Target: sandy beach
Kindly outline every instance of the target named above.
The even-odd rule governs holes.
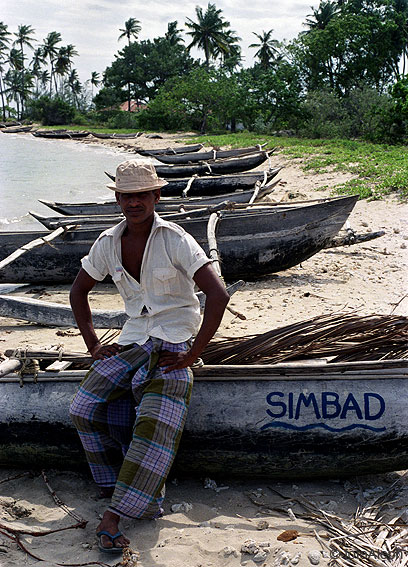
[[[383,510],[385,522],[403,516],[407,523],[408,483],[403,471],[355,478],[291,482],[271,482],[248,479],[171,478],[168,483],[164,517],[156,521],[124,522],[122,527],[140,556],[122,565],[149,567],[229,567],[245,565],[290,566],[328,565],[334,558],[327,548],[327,530],[318,517],[322,510],[347,523],[368,504],[383,496],[388,505]],[[379,201],[359,201],[349,218],[350,226],[358,233],[385,230],[385,236],[363,244],[323,250],[305,262],[288,270],[249,282],[232,297],[230,305],[245,316],[243,320],[227,312],[217,335],[235,337],[264,332],[283,325],[334,312],[369,314],[408,314],[408,205],[391,196]],[[58,530],[78,523],[78,517],[86,522],[86,527],[61,531],[40,537],[25,535],[20,538],[25,548],[42,559],[45,567],[60,565],[117,565],[120,559],[102,555],[96,546],[95,527],[108,502],[97,498],[97,491],[88,474],[53,470],[46,471],[49,484],[66,506],[62,508],[55,503],[43,478],[37,473],[16,478],[22,471],[2,469],[0,473],[0,567],[19,567],[35,565],[39,562],[28,556],[5,532],[3,526],[30,531]],[[269,198],[275,202],[311,199],[331,195],[330,187],[349,179],[351,175],[334,173],[316,174],[302,172],[300,160],[290,162],[277,151],[271,157],[272,166],[283,166],[279,184]],[[12,348],[62,346],[67,350],[85,351],[83,341],[76,329],[47,328],[1,317],[0,353]],[[165,139],[140,137],[135,140],[99,140],[85,143],[102,143],[133,151],[135,146],[150,148],[167,146],[187,137],[183,135],[163,135]],[[43,286],[26,286],[12,293],[67,304],[69,287],[61,285],[50,288]],[[120,297],[109,284],[99,284],[91,295],[91,305],[96,308],[118,309],[122,306]],[[314,520],[301,517],[306,511],[297,503],[303,499],[320,511]],[[286,542],[276,538],[286,530],[297,530],[296,538]]]

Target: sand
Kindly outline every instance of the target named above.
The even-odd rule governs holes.
[[[281,500],[269,487],[291,497],[302,495],[324,510],[330,510],[346,520],[352,517],[360,504],[387,489],[398,478],[403,489],[388,511],[389,517],[401,514],[407,502],[402,471],[342,480],[269,483],[250,479],[234,480],[226,478],[213,479],[222,490],[206,487],[205,478],[173,478],[168,482],[164,517],[156,521],[124,522],[122,528],[140,554],[138,565],[146,567],[225,567],[243,565],[296,565],[304,567],[312,564],[308,552],[320,551],[319,565],[328,565],[330,558],[314,534],[314,529],[324,537],[325,531],[318,523],[291,518],[286,511],[265,513],[265,509],[280,504],[284,510],[291,506]],[[246,316],[244,321],[226,312],[217,336],[244,336],[323,314],[336,312],[368,314],[408,314],[407,270],[408,258],[408,205],[388,196],[384,201],[359,201],[349,219],[351,227],[358,233],[385,230],[385,236],[364,244],[323,250],[302,264],[280,273],[249,282],[231,298],[231,306]],[[86,529],[71,529],[40,537],[23,536],[26,548],[44,560],[45,567],[61,564],[116,564],[121,560],[99,554],[94,533],[97,523],[107,504],[106,500],[98,500],[96,488],[87,474],[50,470],[47,475],[51,486],[71,511],[87,521]],[[2,469],[0,473],[0,567],[36,565],[37,561],[28,557],[14,542],[1,533],[1,525],[39,530],[53,530],[76,524],[76,520],[56,505],[40,474],[1,482],[20,472]],[[334,173],[319,174],[303,173],[300,160],[291,163],[278,153],[272,156],[272,165],[282,165],[281,180],[271,197],[275,201],[311,199],[329,195],[331,187],[350,178],[351,175]],[[65,349],[84,351],[84,344],[76,329],[47,328],[1,317],[0,352],[15,347],[62,345]],[[67,304],[69,286],[26,286],[12,293]],[[154,148],[172,144],[185,134],[150,140],[144,136],[134,140],[96,142],[131,150],[137,145]],[[121,307],[121,299],[109,285],[100,284],[93,293],[90,300],[94,307],[116,309]],[[246,539],[262,543],[267,551],[258,556],[240,551]],[[301,533],[293,542],[277,541],[278,534],[290,528]],[[172,504],[188,503],[184,511],[171,512]]]

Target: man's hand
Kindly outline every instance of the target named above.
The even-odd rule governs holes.
[[[185,368],[191,366],[196,360],[198,356],[191,355],[190,351],[172,352],[163,349],[160,353],[158,364],[159,367],[167,367],[164,369],[164,373],[167,373],[171,371]]]
[[[91,356],[96,360],[106,359],[115,355],[120,351],[120,347],[117,343],[113,343],[108,345],[101,345],[100,343],[96,343],[90,350]]]

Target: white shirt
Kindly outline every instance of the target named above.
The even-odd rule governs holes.
[[[103,232],[94,243],[87,256],[82,259],[82,268],[95,280],[102,281],[109,273],[125,303],[125,312],[129,317],[124,326],[118,342],[122,345],[134,343],[143,344],[151,336],[173,343],[184,342],[197,332],[200,321],[200,313],[199,302],[195,294],[193,276],[197,270],[211,261],[192,236],[176,224],[164,220],[155,213],[151,232],[147,241],[141,265],[140,283],[128,273],[122,265],[121,246],[121,237],[126,225],[126,220]]]

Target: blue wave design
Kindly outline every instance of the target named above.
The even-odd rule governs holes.
[[[386,427],[378,428],[370,426],[363,424],[355,424],[347,426],[340,428],[335,428],[328,425],[324,423],[319,423],[302,426],[296,426],[288,423],[278,422],[271,422],[261,427],[261,430],[276,427],[293,430],[300,431],[305,431],[313,429],[321,428],[331,432],[341,432],[348,431],[356,429],[364,429],[369,430],[375,432],[382,432],[386,430]]]

